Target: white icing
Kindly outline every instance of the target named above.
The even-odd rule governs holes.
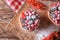
[[[33,20],[29,20],[28,24],[32,24],[33,22]]]
[[[31,15],[32,19],[36,19],[36,15],[32,15],[32,17]]]
[[[32,18],[29,16],[26,17],[28,21],[29,20]]]
[[[60,5],[58,8],[60,12]]]

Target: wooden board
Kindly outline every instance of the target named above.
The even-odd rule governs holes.
[[[8,32],[9,32],[16,35],[16,36],[22,40],[41,40],[45,37],[47,36],[54,31],[59,31],[60,27],[57,26],[52,23],[49,19],[47,13],[48,15],[48,7],[47,10],[42,10],[44,11],[40,10],[39,9],[41,18],[40,22],[41,20],[40,25],[40,26],[37,30],[33,32],[29,32],[22,29],[19,24],[19,17],[22,11],[26,9],[27,7],[28,9],[28,5],[27,4],[23,6],[25,7],[22,8],[22,10],[20,10],[20,12],[15,15],[15,16],[7,28]],[[49,1],[42,1],[44,2],[40,1],[45,4],[49,7],[49,5],[53,2]],[[12,26],[12,24],[13,24],[13,25]],[[11,28],[11,29],[10,30],[10,28]],[[25,35],[26,35],[26,36],[25,37]]]
[[[25,7],[21,7],[23,8],[19,11],[20,12],[16,14],[13,19],[8,26],[4,27],[3,26],[4,31],[8,33],[9,34],[13,34],[19,38],[21,40],[42,40],[42,38],[47,36],[54,31],[59,31],[60,27],[57,26],[52,23],[49,19],[47,14],[48,12],[48,10],[43,10],[45,11],[39,10],[41,18],[40,22],[41,20],[40,25],[40,26],[37,30],[33,32],[29,32],[24,30],[21,28],[19,23],[20,21],[19,22],[19,17],[22,11],[26,9],[27,8],[28,8],[27,2],[24,6]],[[50,3],[53,3],[50,1],[41,1],[41,2],[45,4],[49,7]],[[47,9],[48,9],[48,8],[47,7]],[[40,0],[39,0],[39,1],[40,1]]]
[[[1,0],[0,1],[0,40],[20,40],[15,36],[12,35],[14,34],[9,34],[5,32],[4,28],[9,24],[13,17],[15,13],[13,14],[12,10]]]

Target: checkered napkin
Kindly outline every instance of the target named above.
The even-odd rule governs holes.
[[[9,6],[12,10],[13,8],[13,11],[17,13],[21,8],[25,2],[25,0],[6,0],[6,2]]]

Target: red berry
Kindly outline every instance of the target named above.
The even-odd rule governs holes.
[[[26,16],[23,11],[22,13],[22,18],[25,18]]]

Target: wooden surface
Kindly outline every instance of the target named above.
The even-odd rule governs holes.
[[[48,15],[48,7],[47,10],[41,11],[43,10],[38,10],[40,14],[41,18],[40,17],[40,22],[41,20],[39,28],[35,31],[33,32],[29,32],[22,29],[20,23],[19,25],[20,20],[19,22],[19,17],[22,11],[23,11],[28,8],[30,7],[26,4],[27,5],[23,5],[25,6],[21,9],[23,10],[19,10],[21,11],[15,15],[15,16],[7,28],[8,32],[9,32],[16,35],[16,36],[22,40],[41,40],[45,37],[47,36],[54,31],[59,31],[60,29],[60,27],[57,26],[52,23],[49,19],[47,13]],[[49,8],[50,3],[53,3],[49,1],[43,1],[43,3],[47,5]],[[41,2],[42,2],[42,1],[41,0]],[[33,9],[33,8],[32,7],[32,9]],[[36,9],[36,11],[37,11],[37,10]],[[12,26],[12,24],[13,24],[13,25]],[[10,30],[10,28],[11,28],[11,29]]]
[[[7,29],[7,32],[14,34],[19,38],[22,40],[35,40],[35,37],[36,33],[34,32],[29,32],[22,29],[20,24],[18,23],[20,22],[19,19],[21,12],[30,7],[28,6],[30,5],[25,4],[23,8],[22,7],[22,11],[21,9],[20,12],[15,15],[15,16],[6,29]],[[47,26],[51,24],[50,21],[49,19],[48,21],[47,15],[47,11],[43,10],[45,11],[37,10],[41,13],[43,14],[40,15],[42,20],[40,20],[45,22],[43,23],[41,22],[40,26],[43,26],[41,27],[46,26]],[[42,17],[43,16],[45,17]],[[45,20],[44,21],[44,19],[45,19]],[[49,22],[49,23],[48,24],[48,22]],[[12,26],[12,24],[13,24],[13,25]]]
[[[20,39],[23,40],[34,40],[34,36],[35,36],[33,32],[24,31],[20,26],[19,23],[19,19],[20,13],[21,13],[23,9],[24,11],[26,7],[27,7],[29,6],[25,4],[23,8],[22,6],[22,10],[20,10],[20,12],[15,15],[15,16],[6,29],[7,29],[7,32],[14,34]],[[12,26],[12,24],[13,24],[13,25]]]
[[[11,9],[1,0],[0,1],[0,40],[20,40],[15,36],[12,35],[14,34],[9,34],[5,32],[4,28],[7,26],[8,26],[8,25],[12,19],[15,13],[13,13]]]
[[[19,11],[19,13],[16,14],[15,16],[12,12],[11,15],[14,15],[13,20],[11,20],[13,18],[10,16],[10,17],[6,18],[5,14],[6,15],[6,13],[5,12],[7,12],[7,10],[3,13],[2,14],[0,13],[1,15],[0,15],[1,16],[0,19],[2,19],[2,20],[0,20],[0,29],[2,30],[0,31],[2,35],[4,33],[5,36],[7,34],[8,36],[7,37],[9,37],[9,38],[12,37],[13,38],[13,36],[15,37],[16,36],[16,38],[18,37],[19,38],[19,40],[42,40],[42,38],[50,34],[51,32],[53,32],[53,31],[59,31],[60,30],[60,27],[59,27],[55,25],[49,20],[47,13],[48,12],[48,7],[47,10],[42,11],[42,10],[36,10],[39,11],[41,17],[40,20],[41,22],[40,22],[40,25],[39,28],[36,31],[33,31],[33,32],[28,32],[28,31],[26,31],[21,28],[21,25],[19,24],[20,21],[19,21],[19,18],[22,11],[24,11],[26,8],[29,8],[29,5],[27,5],[27,3],[22,7],[22,9]],[[49,7],[50,4],[51,2],[50,1],[43,1],[44,4],[46,4]],[[8,17],[10,14],[8,13],[7,14],[9,14]],[[4,39],[3,37],[2,39]],[[31,8],[34,9],[34,8]],[[7,19],[7,20],[4,19]],[[5,18],[4,17],[5,16]],[[39,0],[40,1],[40,0]],[[41,2],[42,2],[42,1]],[[2,11],[1,12],[2,12]],[[4,14],[4,15],[3,15]],[[10,19],[11,18],[11,19]],[[7,21],[8,20],[8,21]],[[6,34],[5,33],[6,33]],[[10,35],[10,36],[9,36]],[[4,37],[4,36],[3,36]],[[5,37],[6,37],[6,36]],[[15,39],[14,40],[15,40]]]

